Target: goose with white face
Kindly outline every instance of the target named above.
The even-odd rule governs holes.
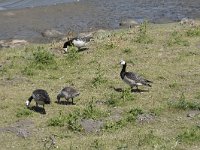
[[[125,65],[127,63],[123,60],[121,60],[120,63],[121,65]]]

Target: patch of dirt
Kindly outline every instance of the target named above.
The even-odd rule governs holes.
[[[103,126],[103,121],[90,119],[82,119],[80,123],[86,133],[93,133],[101,131],[100,130]]]
[[[155,119],[155,115],[153,114],[141,114],[137,116],[137,120],[135,120],[139,123],[143,123],[141,124],[145,123],[149,123],[154,121]]]
[[[112,111],[110,115],[107,119],[107,120],[114,121],[116,122],[121,120],[122,118],[122,113],[123,111],[119,109],[116,109],[112,110]]]
[[[0,129],[0,133],[7,132],[11,132],[18,136],[19,137],[26,138],[30,136],[31,136],[31,132],[32,130],[30,129],[34,127],[34,122],[30,120],[20,120],[18,121],[17,122],[6,127],[1,127]]]
[[[196,117],[196,116],[200,115],[200,111],[196,110],[191,110],[193,111],[189,111],[187,114],[187,117],[192,118]]]

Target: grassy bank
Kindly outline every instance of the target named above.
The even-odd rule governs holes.
[[[95,33],[94,38],[87,51],[77,52],[75,48],[71,48],[68,54],[62,54],[61,43],[53,43],[45,45],[35,45],[31,44],[21,48],[5,49],[0,50],[0,86],[0,145],[2,149],[59,149],[61,150],[72,149],[165,149],[193,150],[200,148],[200,115],[198,115],[200,108],[200,68],[200,28],[197,27],[183,26],[177,23],[170,24],[144,24],[137,28],[116,30],[114,31],[99,31]],[[141,87],[142,90],[150,90],[142,93],[131,93],[129,88],[120,78],[119,74],[121,70],[119,63],[122,58],[128,63],[127,70],[134,71],[150,80],[154,82],[152,88],[145,87]],[[25,108],[25,102],[35,88],[42,88],[47,90],[52,100],[52,104],[45,107],[46,115]],[[60,105],[55,103],[58,92],[66,85],[73,85],[81,94],[75,100],[76,105]],[[32,126],[26,128],[31,134],[20,138],[18,132],[9,131],[4,133],[5,127],[10,127],[22,120],[27,120],[32,121]],[[90,120],[92,119],[102,123],[101,128],[96,132],[86,132],[81,124],[82,120]],[[114,90],[121,88],[121,92]],[[31,106],[36,105],[32,101]]]

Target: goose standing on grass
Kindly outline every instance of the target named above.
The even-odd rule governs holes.
[[[68,46],[74,46],[78,48],[79,49],[83,48],[84,47],[89,43],[87,42],[90,42],[92,38],[91,36],[85,36],[87,37],[82,37],[80,38],[76,37],[71,39],[64,43],[63,48],[66,53],[68,49]]]
[[[34,99],[36,103],[37,108],[38,106],[39,105],[43,105],[43,109],[45,104],[50,104],[51,103],[50,98],[47,92],[48,91],[46,91],[42,89],[37,89],[35,90],[34,90],[32,94],[28,100],[26,101],[26,105],[28,108],[31,102],[33,98]]]
[[[78,96],[81,94],[73,88],[71,87],[67,87],[63,88],[57,96],[58,103],[60,103],[60,98],[65,98],[68,102],[71,97],[72,100],[72,104],[75,104],[73,102],[73,98]]]
[[[143,77],[140,76],[135,73],[131,72],[126,72],[126,62],[123,60],[121,60],[120,63],[122,65],[122,69],[120,73],[120,76],[122,80],[126,83],[131,86],[131,88],[135,87],[138,89],[136,90],[140,90],[138,88],[138,86],[142,85],[151,87],[150,83],[154,83],[153,82],[143,78]]]

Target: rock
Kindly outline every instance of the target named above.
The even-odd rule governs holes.
[[[126,19],[128,20],[124,20],[119,23],[119,26],[124,27],[126,27],[131,28],[139,25],[139,23],[133,19]]]
[[[32,129],[34,125],[34,123],[30,120],[21,120],[9,126],[0,128],[0,133],[3,132],[11,132],[15,134],[19,137],[26,138],[30,136],[31,134]]]
[[[185,25],[194,26],[195,25],[195,21],[192,19],[186,18],[182,18],[180,22],[181,25]]]
[[[43,37],[52,38],[56,38],[64,35],[63,34],[63,33],[60,32],[54,29],[49,29],[51,30],[45,30],[45,31],[41,33]]]
[[[26,45],[27,44],[29,43],[25,40],[14,39],[12,40],[0,40],[0,48],[13,48]]]
[[[96,132],[100,131],[100,130],[103,126],[103,122],[98,120],[88,119],[83,119],[83,121],[82,119],[80,123],[81,125],[85,131],[86,132],[91,132],[89,133]]]
[[[195,111],[189,111],[187,115],[187,117],[193,118],[198,115],[200,114],[200,111],[196,110],[197,111],[193,110]]]
[[[151,114],[141,114],[137,116],[137,122],[140,123],[149,123],[155,120],[155,115]]]

